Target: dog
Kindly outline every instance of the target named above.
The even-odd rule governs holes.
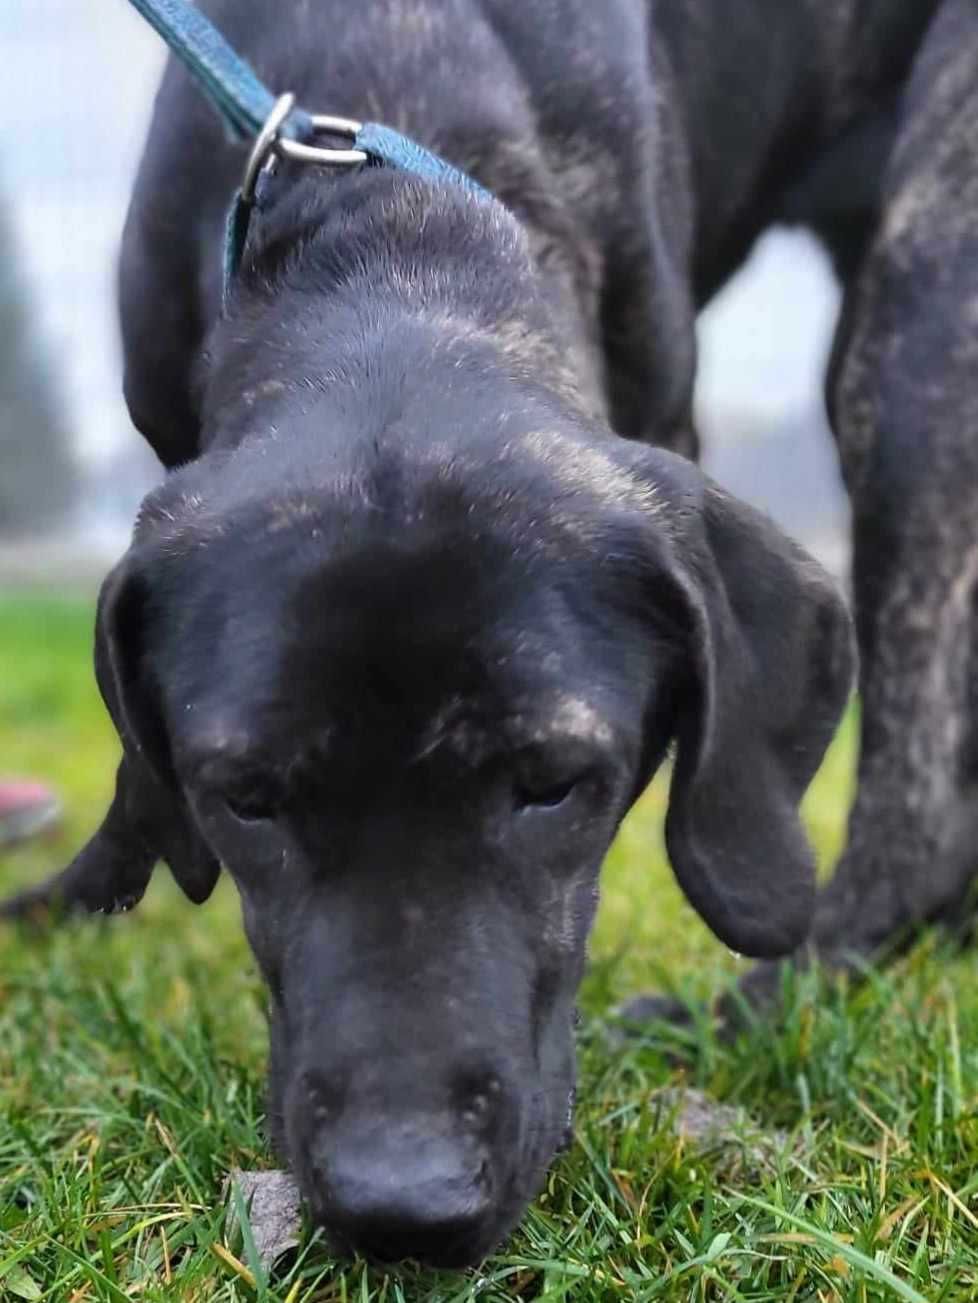
[[[313,109],[387,121],[469,172],[493,198],[389,168],[331,171],[280,167],[252,224],[240,271],[222,310],[220,251],[225,214],[245,160],[179,66],[166,70],[126,226],[119,274],[127,405],[170,475],[142,506],[129,551],[102,586],[96,626],[96,678],[124,746],[115,796],[100,830],[63,873],[5,906],[12,917],[51,906],[106,911],[136,904],[160,858],[192,901],[204,902],[224,865],[241,893],[245,929],[271,995],[270,1127],[315,1216],[340,1246],[450,1266],[477,1261],[515,1225],[569,1131],[574,1076],[573,1011],[603,856],[623,816],[674,746],[667,846],[680,885],[721,941],[761,961],[758,991],[778,956],[802,954],[814,916],[816,946],[859,953],[952,903],[963,889],[974,749],[969,706],[976,545],[964,537],[971,501],[966,350],[973,347],[973,254],[974,170],[964,176],[977,18],[964,0],[746,0],[742,4],[633,0],[378,0],[353,14],[330,1],[210,0],[203,7],[267,82]],[[819,897],[796,808],[847,702],[855,665],[851,622],[835,585],[797,545],[699,473],[692,413],[696,311],[745,258],[757,234],[777,220],[807,223],[829,246],[848,292],[829,388],[834,424],[855,509],[855,595],[864,700],[863,758],[849,850],[834,885]],[[913,438],[931,405],[933,454]]]

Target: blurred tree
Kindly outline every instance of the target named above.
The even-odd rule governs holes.
[[[58,394],[58,381],[51,361],[40,345],[27,294],[20,277],[14,229],[6,205],[0,201],[0,536],[21,536],[54,529],[67,524],[78,497],[79,472]]]

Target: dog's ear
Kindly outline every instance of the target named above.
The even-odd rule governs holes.
[[[840,592],[818,564],[759,513],[723,492],[686,460],[653,450],[651,479],[669,504],[655,530],[656,583],[678,640],[675,734],[677,749],[665,831],[672,867],[688,898],[716,934],[734,950],[757,958],[788,954],[806,939],[812,920],[815,885],[814,859],[799,819],[798,806],[836,728],[851,690],[855,659],[851,622]]]
[[[219,864],[200,834],[176,778],[148,643],[153,596],[154,567],[159,563],[152,546],[137,542],[103,582],[98,604],[95,647],[95,666],[98,685],[122,742],[128,776],[124,794],[124,817],[135,833],[168,863],[176,881],[191,900],[199,904],[210,896],[219,875]]]

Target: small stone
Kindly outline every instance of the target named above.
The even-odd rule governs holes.
[[[765,1130],[752,1121],[743,1109],[721,1103],[702,1091],[687,1087],[668,1087],[654,1094],[652,1102],[665,1124],[671,1119],[675,1131],[697,1149],[713,1151],[726,1160],[725,1166],[750,1171],[769,1169],[775,1165],[779,1155],[787,1154],[792,1146],[789,1137],[780,1130]]]
[[[225,1199],[230,1198],[232,1180],[237,1183],[247,1208],[256,1250],[262,1266],[268,1268],[286,1252],[300,1244],[301,1218],[301,1195],[289,1172],[278,1170],[245,1171],[234,1168],[224,1186]]]

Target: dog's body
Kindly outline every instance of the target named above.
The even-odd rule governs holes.
[[[622,435],[694,452],[691,422],[695,313],[743,261],[760,232],[777,220],[811,223],[829,241],[838,266],[855,268],[869,235],[886,160],[895,135],[896,102],[937,0],[914,4],[752,0],[729,31],[729,11],[708,1],[689,6],[622,0],[597,8],[580,0],[517,6],[502,0],[394,0],[370,7],[352,23],[299,9],[286,22],[275,4],[213,4],[209,10],[272,86],[292,86],[303,103],[329,102],[332,111],[393,123],[473,174],[519,218],[530,239],[534,261],[558,287],[564,336],[571,335],[575,381]],[[164,84],[126,235],[122,295],[129,407],[166,466],[186,461],[200,451],[201,412],[193,396],[193,371],[220,306],[220,262],[214,256],[243,153],[227,147],[218,121],[179,67],[171,66]],[[183,287],[162,330],[158,303]],[[297,48],[294,28],[322,26],[329,39],[304,32]]]
[[[795,810],[846,699],[852,660],[846,618],[834,589],[796,548],[657,444],[692,454],[693,315],[777,218],[811,224],[828,242],[850,297],[832,380],[834,419],[856,510],[856,590],[865,668],[865,738],[851,849],[819,918],[816,941],[862,951],[957,899],[971,871],[963,856],[975,747],[969,700],[975,555],[968,533],[974,449],[953,422],[975,417],[965,381],[974,320],[974,244],[943,144],[973,153],[975,13],[963,0],[641,3],[637,0],[379,0],[353,14],[333,4],[212,3],[206,8],[270,84],[315,110],[388,121],[472,173],[503,205],[385,168],[357,174],[281,171],[253,228],[226,314],[219,307],[224,214],[244,162],[180,69],[165,77],[125,237],[121,289],[129,409],[173,476],[143,509],[132,551],[103,588],[96,659],[99,683],[125,744],[117,795],[100,833],[61,877],[14,908],[50,899],[100,909],[139,898],[160,855],[193,899],[206,897],[224,861],[242,891],[246,928],[273,995],[273,1124],[320,1219],[366,1248],[460,1262],[480,1254],[518,1217],[564,1132],[573,1072],[570,1023],[601,859],[619,821],[676,738],[678,753],[667,835],[674,868],[691,900],[728,944],[761,957],[789,953],[807,933],[814,881]],[[926,217],[948,195],[956,275],[941,274],[942,228]],[[923,537],[929,551],[900,568]]]

